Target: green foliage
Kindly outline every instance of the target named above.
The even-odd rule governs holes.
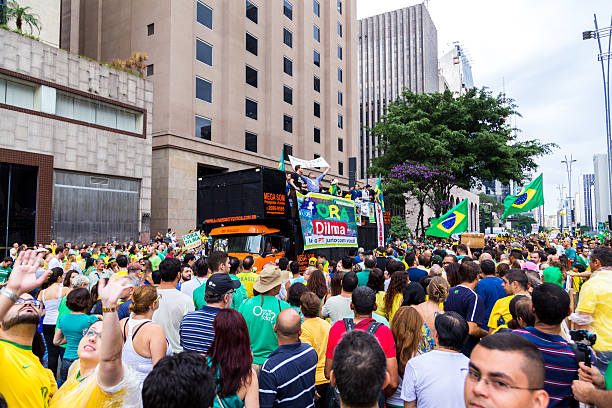
[[[0,25],[0,29],[3,29],[7,31],[13,32],[36,41],[40,41],[40,38],[29,34],[24,33],[16,29],[13,29],[6,25],[2,24]]]
[[[536,223],[535,219],[529,216],[524,215],[520,214],[516,214],[516,221],[512,221],[512,229],[516,231],[522,232],[523,234],[527,234],[531,232],[531,224]]]
[[[29,28],[29,34],[33,33],[35,27],[40,35],[41,26],[38,15],[30,13],[31,7],[27,6],[22,8],[16,0],[10,0],[7,4],[2,6],[2,11],[7,21],[14,20],[17,30],[21,33],[23,33],[23,27],[25,23]]]
[[[479,208],[480,232],[489,233],[491,226],[491,213],[495,213],[493,219],[500,217],[504,210],[503,204],[495,199],[495,197],[488,195],[484,193],[479,193],[479,199],[480,203]]]
[[[391,218],[390,235],[391,236],[397,237],[401,239],[405,239],[410,236],[411,232],[410,228],[407,226],[406,221],[403,217],[393,216]]]

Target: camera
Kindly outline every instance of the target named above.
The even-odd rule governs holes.
[[[571,338],[575,343],[575,352],[578,360],[584,362],[587,367],[591,367],[591,353],[589,347],[593,346],[596,342],[597,338],[596,334],[588,332],[589,331],[583,329],[581,330],[571,330],[570,333]]]

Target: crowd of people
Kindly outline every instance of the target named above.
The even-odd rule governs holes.
[[[371,250],[358,249],[338,260],[312,253],[305,269],[297,261],[284,258],[255,272],[253,256],[240,260],[222,252],[188,251],[161,236],[151,244],[59,245],[55,242],[32,250],[16,245],[0,265],[0,407],[391,407],[568,407],[580,402],[601,407],[612,406],[612,247],[595,239],[572,237],[549,239],[545,236],[515,237],[510,240],[487,240],[483,248],[474,249],[458,243],[399,240]]]

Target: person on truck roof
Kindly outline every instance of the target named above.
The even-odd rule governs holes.
[[[327,173],[329,172],[330,168],[328,167],[320,176],[316,177],[311,171],[307,177],[300,173],[300,178],[306,183],[308,192],[313,192],[317,193],[320,192],[320,183]]]
[[[302,180],[301,176],[303,175],[303,171],[300,165],[296,165],[298,166],[295,166],[295,172],[291,174],[289,182],[292,188],[297,192],[299,192],[305,194],[307,191]]]

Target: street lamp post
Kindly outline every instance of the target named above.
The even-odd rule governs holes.
[[[612,18],[610,27],[599,29],[597,21],[597,16],[594,14],[594,19],[595,31],[583,31],[583,40],[592,39],[597,39],[599,52],[597,60],[601,62],[604,90],[604,98],[606,129],[606,136],[608,160],[608,183],[612,183],[612,118],[610,112],[611,101],[610,100],[610,61],[612,58],[611,48],[612,50]],[[603,53],[601,41],[605,37],[609,37],[608,42],[608,51]],[[612,208],[612,189],[610,189],[610,208]],[[603,63],[607,60],[607,64]]]
[[[574,219],[572,200],[572,181],[571,177],[572,169],[572,164],[577,161],[570,155],[569,161],[566,154],[565,156],[565,160],[562,160],[561,163],[565,164],[568,176],[569,192],[569,201],[568,199],[569,206],[569,210],[568,225],[570,232],[572,231]]]

